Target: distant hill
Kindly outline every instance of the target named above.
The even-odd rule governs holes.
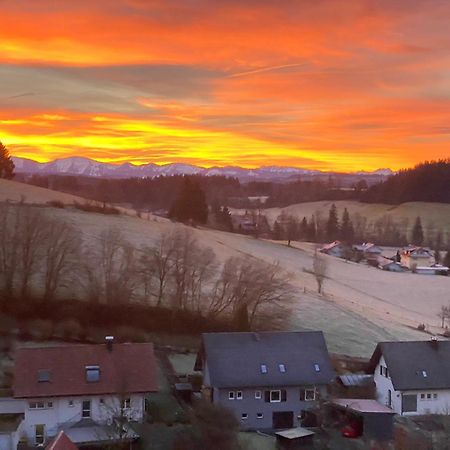
[[[416,166],[412,169],[402,170],[387,179],[380,184],[371,186],[362,196],[361,200],[368,203],[376,203],[399,204],[407,202],[431,202],[450,203],[450,159],[422,163]]]
[[[151,163],[142,165],[134,165],[129,163],[119,164],[104,163],[82,157],[72,157],[59,159],[46,163],[40,163],[29,159],[13,157],[16,168],[16,172],[20,174],[57,175],[73,175],[100,178],[136,178],[179,175],[186,175],[223,176],[237,178],[242,182],[257,181],[282,181],[305,177],[328,176],[328,173],[318,171],[292,167],[269,166],[252,169],[247,169],[235,166],[206,168],[198,166],[178,163],[159,165]],[[362,178],[374,178],[370,184],[381,181],[393,173],[388,169],[380,169],[373,172],[359,172],[352,174],[352,183]]]

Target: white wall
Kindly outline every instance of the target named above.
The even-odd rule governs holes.
[[[374,376],[374,380],[376,385],[377,399],[381,404],[388,406],[388,391],[391,390],[391,394],[392,402],[390,406],[396,413],[401,414],[401,392],[395,391],[390,376],[386,377],[380,374],[380,366],[386,367],[386,363],[384,358],[382,355],[375,369]]]
[[[25,408],[25,418],[24,431],[30,443],[34,443],[35,435],[35,425],[40,424],[44,424],[46,429],[46,437],[49,438],[55,437],[62,425],[74,424],[82,419],[82,400],[91,400],[91,418],[94,422],[101,423],[105,423],[113,416],[119,414],[120,408],[120,401],[118,397],[110,396],[87,396],[85,397],[69,397],[38,399],[37,401],[42,401],[47,405],[48,402],[53,402],[53,407],[44,409],[30,409],[28,406],[29,402],[33,402],[35,399],[28,399]],[[129,410],[131,420],[142,421],[144,412],[144,394],[135,394],[128,397],[131,399],[131,406]],[[69,401],[73,401],[73,406],[69,406]]]
[[[403,413],[404,416],[411,415],[440,414],[450,414],[450,389],[446,390],[425,390],[403,391],[404,392],[394,390],[390,376],[387,378],[380,374],[380,365],[386,366],[386,362],[382,356],[374,372],[374,380],[376,384],[377,400],[384,405],[388,405],[388,390],[392,390],[392,409],[398,414],[402,414],[402,394],[413,395],[417,395],[417,412],[407,412]],[[427,394],[431,394],[431,399],[427,399]],[[432,394],[437,394],[437,398],[435,400]],[[421,394],[424,394],[425,398],[421,399]]]
[[[8,397],[3,397],[5,398],[0,398],[0,413],[5,414],[19,414],[24,412],[25,408],[25,402],[22,400],[12,398]]]

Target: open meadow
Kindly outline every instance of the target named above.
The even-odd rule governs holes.
[[[295,242],[291,248],[284,243],[257,239],[252,237],[202,228],[190,228],[200,243],[212,249],[216,255],[219,265],[229,257],[243,255],[269,262],[277,261],[284,270],[291,275],[294,292],[290,306],[292,313],[283,325],[285,329],[321,330],[325,332],[330,351],[357,356],[369,356],[378,341],[402,339],[425,339],[427,335],[415,329],[419,323],[424,323],[433,331],[438,331],[439,320],[437,314],[441,306],[450,303],[450,277],[416,275],[408,273],[389,273],[360,264],[353,263],[326,256],[329,270],[324,287],[325,295],[317,295],[315,278],[308,271],[312,266],[313,244]],[[65,208],[45,207],[48,213],[71,224],[80,231],[88,245],[96,246],[100,235],[107,227],[118,227],[137,251],[146,246],[154,246],[162,234],[185,226],[157,217],[150,216],[142,218],[131,215],[106,215],[81,211],[69,206],[75,201],[85,201],[75,197],[26,185],[0,180],[0,201],[10,199],[17,201],[24,197],[25,202],[44,203],[50,200],[57,200],[67,204]],[[432,205],[437,212],[438,205]],[[327,206],[323,205],[325,213]],[[444,210],[442,216],[447,214]]]

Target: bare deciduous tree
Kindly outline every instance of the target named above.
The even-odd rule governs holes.
[[[280,268],[278,264],[269,264],[261,261],[248,258],[233,257],[225,262],[222,272],[213,289],[209,306],[209,315],[217,315],[228,310],[232,315],[246,307],[250,326],[254,323],[258,313],[263,307],[277,307],[285,305],[290,298],[292,293],[289,277]]]
[[[47,219],[41,211],[26,205],[21,205],[16,209],[18,218],[17,221],[19,241],[18,249],[20,268],[19,274],[20,292],[23,298],[27,297],[29,288],[30,281],[35,275],[38,269],[37,263],[43,247],[43,243],[48,223]]]
[[[79,235],[76,230],[64,222],[56,220],[51,220],[47,226],[44,247],[44,292],[43,297],[45,301],[52,301],[58,288],[66,286],[67,282],[74,279],[74,275],[78,270],[79,261],[80,255],[79,251],[81,240]]]
[[[7,203],[2,203],[0,206],[0,227],[1,231],[0,236],[0,272],[2,284],[2,290],[5,297],[9,297],[13,294],[14,282],[17,272],[17,264],[19,255],[18,246],[19,248],[18,218],[17,211],[14,211],[14,207]]]
[[[323,290],[323,284],[327,274],[328,268],[328,264],[324,256],[319,253],[316,248],[313,259],[313,273],[317,283],[318,287],[318,293],[321,294]]]

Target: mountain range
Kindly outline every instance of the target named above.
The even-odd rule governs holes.
[[[190,175],[197,174],[207,176],[213,176],[217,175],[237,178],[241,181],[280,181],[301,176],[313,177],[327,174],[321,171],[290,167],[272,166],[267,166],[254,169],[248,169],[235,166],[205,168],[193,165],[178,163],[159,165],[152,163],[141,165],[135,165],[128,163],[118,164],[105,163],[82,157],[69,157],[44,163],[40,163],[30,159],[13,157],[16,173],[26,174],[55,175],[72,175],[101,178],[136,178],[179,175]],[[367,176],[374,176],[384,178],[394,173],[389,169],[380,169],[373,172],[357,172],[352,175]]]

